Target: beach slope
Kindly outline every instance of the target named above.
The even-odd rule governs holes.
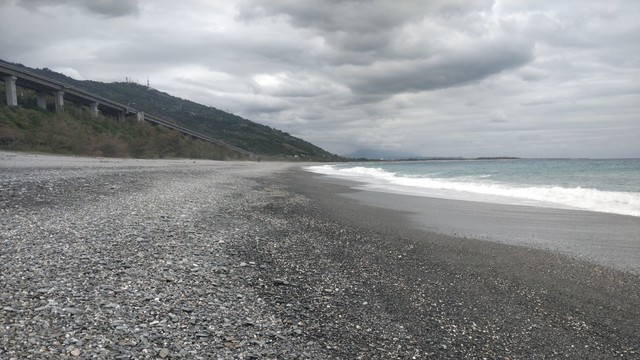
[[[119,357],[371,359],[410,358],[554,358],[594,359],[618,357],[637,358],[640,317],[640,280],[637,274],[566,256],[558,252],[449,235],[417,227],[410,213],[368,205],[342,194],[353,193],[349,187],[300,170],[296,165],[279,163],[235,163],[176,160],[116,160],[52,157],[0,152],[0,310],[0,358],[53,357]]]

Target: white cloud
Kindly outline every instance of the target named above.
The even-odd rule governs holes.
[[[63,74],[77,80],[85,80],[85,78],[81,75],[79,71],[73,68],[67,67],[58,67],[50,69],[52,70]]]

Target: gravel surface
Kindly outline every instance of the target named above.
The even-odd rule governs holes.
[[[637,276],[543,252],[410,230],[400,214],[354,205],[332,194],[345,190],[315,181],[311,175],[292,170],[292,164],[117,160],[37,156],[0,152],[0,359],[57,358],[101,359],[174,358],[197,359],[299,359],[570,358],[574,359],[639,358],[640,282]]]
[[[317,338],[331,353],[331,358],[354,359],[424,358],[429,359],[581,359],[640,358],[640,279],[636,274],[617,270],[548,251],[428,232],[416,228],[410,214],[365,206],[339,194],[353,191],[347,186],[294,169],[271,179],[260,179],[262,194],[272,194],[244,213],[260,219],[262,231],[245,237],[239,249],[256,262],[272,264],[269,272],[285,286],[273,287],[264,284],[263,296],[292,306],[295,311],[284,312],[294,322],[301,318],[306,320],[308,334]]]
[[[127,359],[132,358],[246,358],[330,358],[319,345],[298,334],[299,324],[289,324],[274,313],[273,306],[259,295],[250,280],[263,264],[246,263],[229,245],[256,225],[236,218],[234,211],[254,197],[249,178],[269,174],[288,165],[261,165],[242,163],[151,161],[141,167],[140,161],[126,160],[107,164],[79,159],[44,156],[25,156],[24,162],[5,152],[0,167],[0,309],[0,359],[79,358]],[[74,161],[81,162],[80,167],[74,167]]]

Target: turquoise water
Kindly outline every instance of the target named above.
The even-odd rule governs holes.
[[[520,159],[516,160],[475,160],[396,162],[352,163],[333,165],[311,166],[306,169],[315,172],[358,181],[364,184],[359,187],[369,190],[467,200],[586,210],[640,216],[640,159],[591,160],[587,159]]]

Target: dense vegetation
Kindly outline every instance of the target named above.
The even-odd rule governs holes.
[[[248,151],[259,156],[323,161],[338,160],[340,158],[322,149],[301,139],[294,137],[289,134],[248,120],[212,107],[205,106],[191,101],[175,97],[163,92],[130,82],[104,83],[93,81],[79,81],[47,69],[35,69],[24,67],[28,70],[91,92],[124,104],[131,104],[131,107],[160,117],[185,127]],[[23,66],[18,64],[12,64],[18,66]]]
[[[0,104],[0,148],[9,150],[30,151],[79,155],[115,157],[156,158],[198,158],[222,160],[231,159],[242,159],[241,155],[227,148],[189,137],[160,126],[154,126],[148,123],[128,120],[119,123],[114,117],[101,116],[92,119],[87,109],[67,106],[64,112],[58,113],[44,110],[21,107],[15,108]],[[22,96],[28,102],[34,101],[28,91],[22,91]]]

